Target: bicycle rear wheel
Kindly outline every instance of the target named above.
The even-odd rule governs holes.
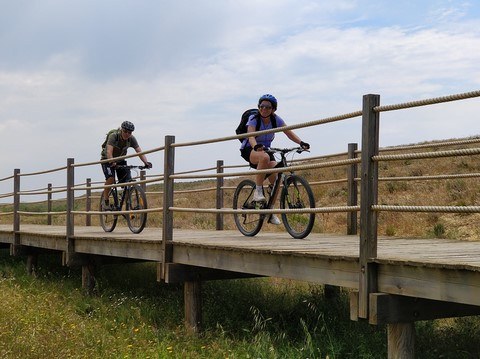
[[[243,213],[234,213],[234,220],[239,231],[246,236],[255,236],[261,229],[265,217],[264,215]],[[247,179],[242,181],[237,187],[234,193],[233,202],[233,209],[255,209],[255,204],[252,200],[255,189],[255,182]]]
[[[281,209],[294,209],[315,208],[315,202],[312,190],[306,179],[297,175],[291,175],[286,180],[286,186],[283,188],[281,196],[280,205]],[[315,215],[314,213],[283,213],[282,218],[285,228],[292,237],[299,239],[305,238],[311,231],[314,225]]]
[[[130,186],[128,190],[127,197],[126,209],[135,211],[136,210],[140,210],[147,209],[147,201],[146,196],[144,191],[140,185],[135,184]],[[126,215],[127,221],[128,226],[132,232],[137,234],[141,232],[144,228],[146,224],[147,217],[147,213],[130,213]]]
[[[111,232],[115,229],[117,222],[119,216],[115,214],[115,204],[114,206],[115,201],[114,194],[113,190],[110,190],[108,198],[110,204],[108,208],[105,207],[103,203],[103,194],[101,197],[99,206],[99,210],[105,213],[100,215],[100,223],[105,232]]]

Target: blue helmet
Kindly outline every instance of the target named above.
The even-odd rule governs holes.
[[[132,122],[128,121],[124,121],[121,125],[121,128],[128,131],[132,131],[133,132],[135,128],[134,124]]]
[[[260,105],[262,101],[269,101],[272,105],[273,109],[276,110],[277,108],[277,100],[273,95],[269,94],[264,94],[259,98],[258,105]]]

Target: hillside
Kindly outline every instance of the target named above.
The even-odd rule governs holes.
[[[378,203],[392,205],[455,206],[470,206],[479,204],[480,188],[478,177],[407,181],[393,181],[392,177],[413,176],[417,177],[437,175],[468,174],[480,172],[480,163],[477,156],[458,156],[416,160],[398,160],[379,163],[379,190]],[[477,224],[480,219],[480,214],[428,213],[411,213],[381,212],[378,218],[379,236],[432,237],[439,237],[466,240],[480,240],[480,230]],[[176,207],[215,208],[215,182],[210,180],[177,183],[174,203]],[[313,186],[317,207],[343,206],[347,204],[347,182],[330,184],[318,184]],[[215,214],[182,213],[176,212],[174,218],[175,228],[215,229]],[[346,233],[346,213],[324,213],[316,215],[315,232]],[[403,146],[389,149],[388,153],[433,152],[478,147],[478,142],[440,147],[439,142],[424,142],[426,143],[408,145],[422,148],[407,149]],[[346,178],[346,167],[340,166],[303,171],[299,172],[312,183]],[[147,188],[149,208],[160,208],[162,204],[161,185],[154,185]],[[231,209],[233,190],[239,178],[225,178],[224,206]],[[46,223],[46,216],[22,216],[22,223]],[[148,226],[161,226],[161,213],[150,213],[148,222]],[[22,204],[22,210],[33,211],[46,211],[45,204]],[[232,215],[224,215],[225,229],[235,229]],[[345,155],[337,155],[316,160],[322,162],[343,159]],[[283,226],[266,225],[264,230],[284,231]],[[53,210],[58,211],[64,210],[64,201],[56,201]],[[75,208],[84,209],[84,199],[80,198],[75,201]],[[53,221],[55,225],[64,223],[64,216],[54,216]],[[11,222],[12,216],[0,216],[1,223]],[[84,216],[76,216],[75,221],[80,224],[85,222]],[[11,211],[11,206],[4,206],[0,209],[4,212]],[[99,225],[95,215],[92,219],[92,225]],[[213,190],[198,192],[192,190],[209,188]],[[93,198],[92,202],[95,209],[98,198]],[[470,137],[469,140],[475,140],[479,137]],[[460,141],[457,139],[440,142]]]

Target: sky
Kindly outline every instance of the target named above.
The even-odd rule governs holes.
[[[174,135],[176,143],[181,143],[233,135],[243,110],[257,106],[257,99],[266,92],[275,95],[279,102],[277,113],[290,125],[361,110],[363,94],[378,93],[384,105],[480,90],[480,3],[475,0],[413,0],[397,1],[375,0],[267,0],[0,0],[0,130],[2,141],[0,179],[12,175],[15,167],[27,173],[65,166],[68,157],[78,163],[97,161],[106,132],[127,119],[136,125],[135,135],[144,151],[162,146],[166,135]],[[477,115],[480,109],[480,98],[381,114],[380,147],[479,135]],[[361,143],[360,117],[339,123],[296,130],[301,139],[311,144],[313,156],[346,151],[349,142]],[[214,166],[220,158],[227,164],[240,164],[239,142],[235,140],[219,144],[176,149],[176,171]],[[95,181],[104,180],[98,165],[78,168],[76,182],[88,177]],[[57,173],[46,178],[35,178],[35,185],[43,186],[54,177],[54,186],[64,184],[64,173]],[[148,155],[156,173],[163,173],[163,152]],[[0,193],[11,192],[12,183],[0,183]],[[290,144],[283,134],[277,134],[276,145]]]

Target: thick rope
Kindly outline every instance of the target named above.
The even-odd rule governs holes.
[[[415,159],[438,158],[443,157],[458,156],[475,155],[480,154],[480,148],[467,148],[469,149],[464,149],[445,151],[430,152],[416,153],[405,154],[389,155],[380,155],[372,156],[372,161],[389,161],[394,160]]]
[[[383,205],[373,205],[371,210],[378,211],[383,211],[406,212],[429,212],[452,213],[480,213],[480,206],[405,206]]]
[[[376,112],[382,112],[403,109],[409,108],[429,105],[448,102],[472,98],[480,96],[480,91],[474,91],[470,92],[452,95],[434,98],[410,102],[391,105],[379,106],[372,108]]]
[[[480,173],[471,173],[467,174],[460,174],[438,175],[428,175],[416,176],[394,177],[382,177],[377,180],[381,181],[410,181],[433,180],[447,179],[466,178],[473,178],[480,177]]]
[[[441,142],[423,144],[402,146],[390,147],[379,148],[379,152],[383,152],[400,151],[416,149],[424,148],[441,147],[453,146],[456,145],[471,144],[480,142],[480,138],[473,139],[461,140]]]
[[[170,207],[169,206],[169,210],[177,212],[186,212],[209,213],[238,214],[244,213],[249,214],[269,214],[273,213],[277,214],[286,213],[322,213],[345,212],[354,212],[360,210],[360,206],[341,206],[339,207],[329,207],[315,208],[293,209],[254,209],[250,210],[238,209],[230,209],[222,208],[224,209],[202,208],[198,209],[192,208]]]
[[[339,121],[356,117],[362,116],[362,110],[354,112],[336,116],[313,121],[306,122],[299,124],[281,127],[267,130],[252,132],[251,133],[225,137],[196,141],[181,143],[175,143],[170,146],[175,147],[182,147],[199,145],[213,143],[218,142],[222,142],[234,139],[243,139],[247,137],[255,136],[255,137],[260,135],[279,132],[282,132],[286,130],[292,130],[307,127]]]
[[[284,168],[276,168],[260,170],[252,170],[244,172],[226,173],[220,173],[201,175],[179,175],[175,174],[170,176],[170,178],[177,179],[184,179],[207,178],[229,177],[236,176],[244,176],[260,174],[268,174],[294,171],[328,167],[332,167],[353,164],[362,162],[360,158],[353,159],[349,159],[334,161],[305,165],[299,165],[291,166]]]
[[[120,215],[136,213],[144,213],[159,212],[163,211],[163,207],[158,207],[160,208],[152,208],[139,210],[121,211],[73,211],[70,213],[77,215]]]

